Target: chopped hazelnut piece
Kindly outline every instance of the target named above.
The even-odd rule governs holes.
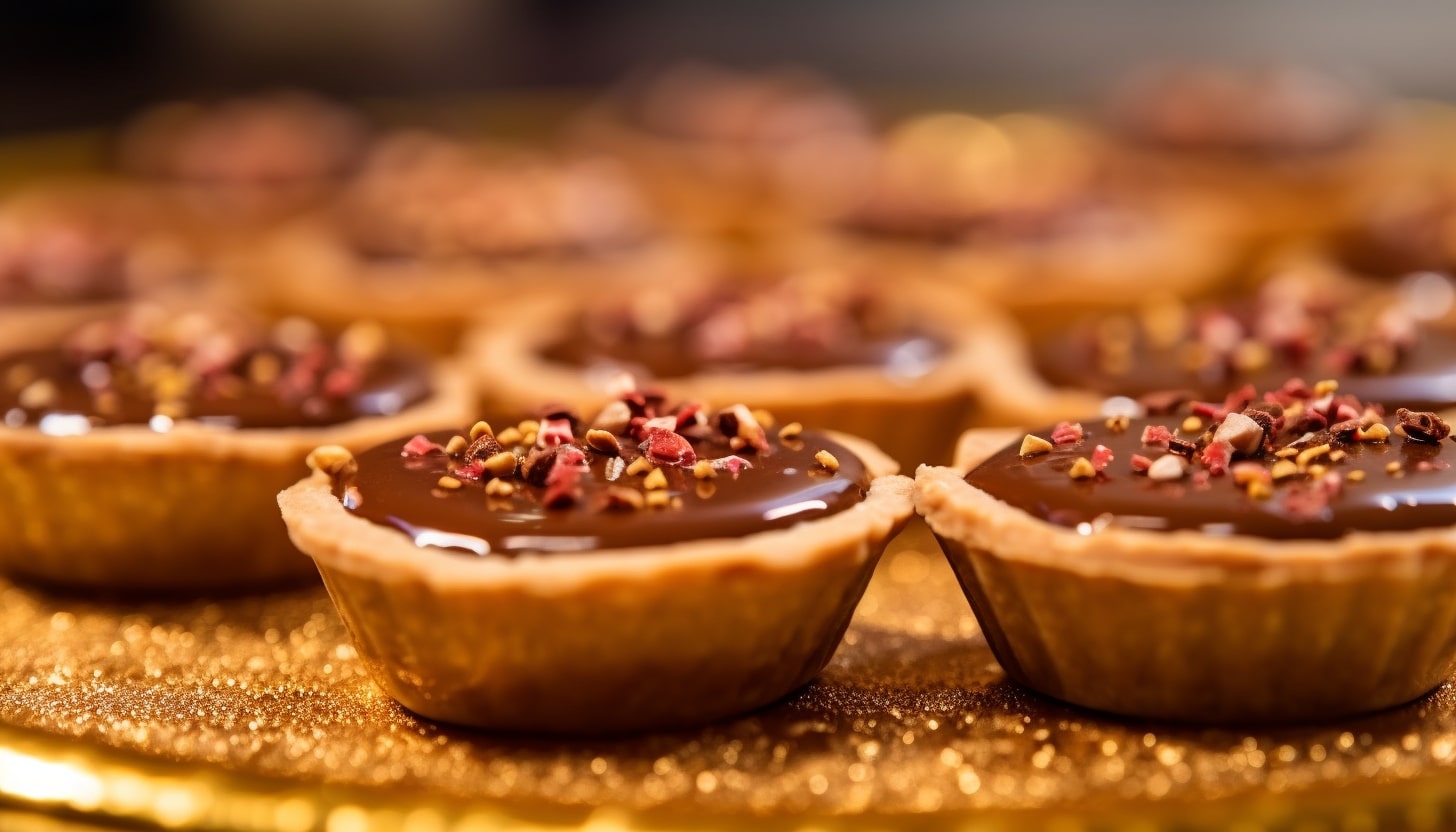
[[[656,490],[647,492],[644,496],[644,501],[647,506],[651,508],[665,508],[671,505],[672,499],[671,495],[666,490]]]
[[[516,489],[513,483],[508,480],[502,479],[493,479],[486,483],[484,490],[487,495],[491,497],[508,497],[514,494]]]
[[[650,491],[659,490],[665,490],[668,486],[668,482],[665,474],[661,468],[654,468],[644,479],[643,484],[644,488]]]
[[[483,467],[495,477],[499,478],[508,477],[514,474],[517,466],[517,458],[512,452],[502,451],[491,456],[484,460]]]
[[[1316,382],[1312,389],[1313,397],[1317,399],[1335,393],[1339,387],[1339,381],[1332,379],[1325,379]]]
[[[471,428],[469,432],[469,440],[474,441],[485,435],[495,436],[493,429],[488,423],[482,420],[475,423]]]
[[[816,453],[814,458],[819,465],[831,472],[838,472],[840,465],[838,460],[829,450],[821,450]]]
[[[463,436],[459,435],[455,435],[448,440],[445,446],[445,452],[451,456],[457,456],[463,452],[469,445],[469,441]]]
[[[1358,469],[1349,471],[1346,475],[1347,482],[1362,482],[1365,478],[1365,471],[1363,470]]]
[[[696,478],[701,480],[710,479],[716,477],[716,472],[711,461],[700,459],[693,465],[693,473]]]
[[[607,431],[599,429],[589,429],[585,436],[585,443],[592,450],[600,453],[614,456],[620,454],[620,445],[615,435]]]
[[[1365,428],[1357,429],[1355,433],[1355,437],[1358,441],[1378,443],[1387,441],[1390,435],[1390,429],[1383,423],[1377,422]]]
[[[1213,436],[1213,442],[1227,442],[1238,453],[1248,456],[1258,452],[1264,442],[1265,430],[1255,419],[1241,413],[1230,413],[1222,421]]]
[[[1273,491],[1269,483],[1262,480],[1253,480],[1246,485],[1246,494],[1252,499],[1261,500],[1271,498]]]
[[[456,490],[462,487],[462,482],[454,477],[448,475],[440,477],[437,482],[437,486],[442,489],[449,490]]]
[[[621,486],[610,486],[603,493],[603,510],[610,511],[633,511],[642,509],[645,503],[642,493],[635,489]]]
[[[510,446],[524,444],[524,438],[521,432],[515,427],[508,427],[495,436],[502,446]]]
[[[1296,464],[1302,468],[1307,466],[1315,460],[1329,453],[1331,449],[1330,443],[1323,444],[1307,448],[1299,452],[1295,460]]]
[[[778,432],[778,436],[781,441],[791,441],[798,438],[802,434],[803,426],[798,422],[790,422],[782,427]]]
[[[1287,459],[1281,459],[1273,464],[1270,470],[1271,476],[1275,482],[1284,480],[1299,474],[1299,467],[1294,461]]]
[[[1200,433],[1203,429],[1203,424],[1202,420],[1195,416],[1189,416],[1183,420],[1180,426],[1180,430],[1185,433]]]
[[[1385,467],[1385,471],[1389,474],[1395,474],[1401,472],[1402,467],[1400,461],[1390,461]]]
[[[1188,469],[1188,463],[1186,459],[1176,454],[1170,453],[1162,456],[1153,461],[1147,471],[1147,475],[1151,480],[1163,482],[1180,480],[1184,477]]]
[[[1300,451],[1296,448],[1287,446],[1279,449],[1274,453],[1275,457],[1282,459],[1296,456]]]
[[[357,472],[357,461],[350,451],[340,445],[325,445],[316,448],[307,455],[305,462],[311,470],[323,472],[332,478],[337,479],[342,476],[349,476]]]
[[[1345,460],[1348,456],[1347,452],[1341,449],[1337,449],[1330,452],[1329,457],[1329,461],[1333,464],[1337,464]]]
[[[656,469],[651,462],[645,457],[638,457],[631,462],[626,469],[626,473],[631,476],[642,475]]]
[[[1068,472],[1068,476],[1075,480],[1082,480],[1094,478],[1097,473],[1091,461],[1085,457],[1078,457],[1074,462]]]
[[[1124,433],[1130,426],[1130,417],[1125,414],[1120,414],[1109,417],[1104,423],[1106,428],[1114,433]]]
[[[1022,458],[1026,458],[1047,453],[1054,449],[1054,445],[1049,441],[1040,437],[1028,433],[1024,438],[1020,447],[1019,454]]]

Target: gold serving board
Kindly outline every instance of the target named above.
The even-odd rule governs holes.
[[[1186,828],[1307,829],[1448,828],[1456,823],[1456,691],[1449,685],[1402,709],[1337,723],[1246,731],[1144,723],[1090,713],[1039,696],[1005,681],[941,555],[918,529],[911,543],[882,562],[841,647],[817,682],[763,712],[693,731],[621,738],[566,740],[493,736],[423,721],[392,702],[370,680],[321,586],[223,599],[166,601],[100,600],[0,582],[0,798],[26,810],[65,810],[75,823],[112,821],[236,830],[397,830],[701,828],[833,829],[838,827],[1007,829]],[[0,814],[4,829],[70,829],[53,818]]]

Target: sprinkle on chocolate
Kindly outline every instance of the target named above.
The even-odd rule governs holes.
[[[630,512],[640,510],[645,506],[644,495],[636,489],[622,486],[611,486],[603,490],[601,501],[601,511]]]
[[[481,433],[470,441],[464,452],[465,458],[473,460],[482,459],[488,459],[502,452],[504,448],[497,438],[487,431]]]
[[[1190,459],[1194,457],[1198,450],[1198,445],[1194,442],[1176,437],[1170,437],[1167,444],[1168,450],[1172,453]]]
[[[655,509],[669,508],[672,504],[672,498],[669,492],[662,490],[650,490],[644,493],[644,501],[647,507]]]
[[[456,435],[451,437],[445,445],[445,453],[453,457],[462,455],[470,443],[464,436]]]
[[[495,436],[493,429],[488,422],[482,420],[475,423],[471,428],[469,432],[469,438],[472,442],[477,440],[484,435]]]
[[[357,471],[357,461],[351,452],[339,445],[324,445],[316,448],[307,455],[305,462],[311,470],[323,472],[332,479],[336,480],[349,477]]]
[[[1204,425],[1203,420],[1196,416],[1189,416],[1184,419],[1180,425],[1180,429],[1183,433],[1192,434],[1196,434],[1202,432]]]
[[[602,429],[592,428],[587,431],[584,438],[586,446],[596,452],[612,456],[620,455],[620,443],[614,434]]]
[[[437,482],[437,486],[442,489],[449,491],[457,490],[461,488],[463,484],[461,480],[454,477],[446,475],[439,478]]]
[[[516,427],[512,426],[506,428],[495,436],[502,446],[511,446],[523,444],[523,435]]]
[[[817,463],[829,472],[838,472],[840,465],[839,460],[831,452],[826,449],[822,449],[816,453],[814,457]]]
[[[1021,457],[1026,458],[1047,453],[1053,450],[1055,446],[1047,440],[1032,434],[1027,434],[1022,441],[1019,452]]]
[[[430,440],[426,436],[419,434],[407,441],[401,451],[401,456],[410,457],[425,456],[434,453],[444,453],[444,448]]]
[[[1068,471],[1068,476],[1075,480],[1084,480],[1091,479],[1097,476],[1097,472],[1094,467],[1092,462],[1085,457],[1078,457],[1073,463]]]
[[[1117,414],[1106,419],[1104,425],[1108,430],[1116,434],[1120,434],[1126,431],[1130,424],[1130,417],[1125,414]]]
[[[647,474],[656,469],[650,460],[645,457],[638,457],[629,464],[626,469],[626,474],[630,476],[637,476]]]
[[[485,484],[484,489],[487,496],[497,498],[503,498],[512,496],[516,490],[515,486],[509,479],[492,479]]]
[[[710,460],[699,459],[693,466],[693,473],[694,477],[700,480],[710,479],[717,476],[717,472]]]
[[[660,468],[655,468],[643,479],[643,487],[649,491],[656,490],[662,490],[668,488],[668,482],[664,471]]]
[[[501,451],[486,458],[483,462],[483,468],[496,478],[505,478],[513,476],[516,471],[518,460],[514,453],[506,451]]]
[[[1450,435],[1450,427],[1437,413],[1426,411],[1413,411],[1400,407],[1396,412],[1395,416],[1407,439],[1416,442],[1430,444],[1438,444]]]
[[[798,439],[802,432],[803,428],[799,422],[795,421],[785,425],[778,431],[778,436],[781,441],[792,441]]]
[[[555,461],[555,457],[561,446],[544,447],[534,446],[526,454],[520,464],[520,475],[529,483],[536,486],[544,486]]]
[[[1054,445],[1072,444],[1082,441],[1085,434],[1081,423],[1062,421],[1055,426],[1051,434],[1051,440]]]
[[[1184,458],[1173,453],[1169,453],[1162,456],[1153,461],[1147,471],[1147,475],[1149,479],[1160,482],[1174,481],[1184,478],[1188,469],[1188,463]]]

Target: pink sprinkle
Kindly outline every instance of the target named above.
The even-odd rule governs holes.
[[[401,456],[410,457],[426,456],[432,453],[444,453],[444,447],[432,441],[422,434],[418,434],[405,443],[402,449]]]
[[[1057,424],[1051,434],[1052,442],[1057,445],[1070,444],[1082,441],[1085,435],[1081,423],[1062,421]]]
[[[485,469],[483,460],[473,460],[468,463],[453,467],[450,472],[451,476],[464,481],[478,481],[482,479]]]
[[[1233,449],[1231,444],[1225,441],[1217,441],[1209,444],[1201,453],[1200,460],[1206,467],[1209,473],[1214,476],[1220,476],[1227,472],[1230,459]]]
[[[574,440],[570,419],[564,418],[545,419],[538,429],[536,443],[538,447],[553,447],[570,443]]]
[[[672,427],[673,430],[680,432],[685,428],[695,423],[698,415],[702,409],[702,404],[696,402],[683,405],[679,409],[675,417],[675,423]]]
[[[640,451],[653,462],[659,465],[690,467],[696,463],[696,455],[689,441],[675,432],[658,428],[647,428],[646,437],[640,445]]]
[[[749,461],[741,457],[734,455],[730,455],[724,457],[712,460],[710,463],[715,470],[725,470],[735,477],[744,469],[753,467]]]
[[[1090,460],[1094,470],[1099,473],[1104,472],[1110,462],[1114,459],[1114,455],[1111,449],[1106,446],[1098,444],[1093,450]]]
[[[1193,472],[1190,479],[1194,487],[1201,488],[1206,488],[1210,480],[1210,471],[1200,469]]]
[[[556,453],[550,470],[547,475],[545,490],[542,494],[542,504],[548,508],[560,508],[570,506],[579,500],[581,491],[580,482],[587,470],[584,452],[573,446],[566,446]]]
[[[1144,428],[1140,441],[1145,445],[1151,445],[1167,447],[1169,442],[1173,437],[1173,433],[1165,425],[1149,425]]]
[[[1130,460],[1132,471],[1140,473],[1146,473],[1151,466],[1152,460],[1144,455],[1138,454],[1133,454]]]

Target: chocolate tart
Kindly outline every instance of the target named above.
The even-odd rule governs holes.
[[[1266,282],[1246,295],[1189,304],[1167,298],[1147,302],[1137,309],[1110,310],[1086,315],[1053,331],[1029,332],[1027,343],[1028,383],[1006,387],[990,401],[1006,424],[1023,424],[1069,414],[1067,408],[1078,407],[1077,413],[1097,412],[1110,398],[1157,399],[1178,390],[1193,398],[1219,399],[1247,382],[1260,389],[1279,385],[1293,375],[1342,378],[1342,389],[1364,400],[1396,403],[1416,409],[1446,411],[1456,407],[1456,392],[1447,381],[1456,373],[1456,331],[1446,314],[1456,294],[1445,280],[1430,274],[1408,285],[1377,286],[1356,281],[1330,264],[1306,257],[1286,259]],[[1131,403],[1123,400],[1107,406],[1127,408]]]
[[[231,233],[257,229],[308,209],[341,185],[364,157],[369,132],[362,118],[347,108],[303,91],[279,91],[206,103],[182,101],[156,106],[132,120],[117,137],[116,164],[126,174],[156,186],[172,197],[180,208],[215,232]]]
[[[129,300],[151,294],[183,290],[196,284],[199,273],[196,251],[164,204],[143,189],[105,179],[56,181],[35,184],[6,195],[0,202],[0,330],[11,336],[48,332],[58,337],[66,329],[92,317],[114,313]]]
[[[613,162],[598,158],[559,159],[512,149],[468,146],[425,134],[410,133],[382,140],[361,171],[327,210],[280,231],[241,267],[243,283],[256,289],[261,305],[280,313],[301,314],[339,327],[361,318],[377,320],[416,344],[442,351],[452,350],[466,322],[490,311],[506,316],[515,300],[619,282],[631,276],[650,276],[692,260],[694,255],[657,235],[633,184]]]
[[[633,80],[582,114],[572,132],[580,145],[621,158],[634,170],[666,221],[687,233],[759,236],[817,222],[856,193],[874,155],[871,119],[856,100],[808,70],[790,68],[751,73],[692,63]]]
[[[1402,162],[1398,148],[1399,120],[1391,103],[1359,85],[1310,70],[1276,66],[1246,68],[1187,66],[1150,68],[1130,77],[1111,94],[1105,124],[1114,142],[1117,175],[1139,186],[1205,204],[1242,228],[1242,235],[1255,241],[1297,238],[1325,231],[1342,223],[1359,204],[1364,193]]]
[[[1010,366],[1014,329],[993,310],[975,308],[944,287],[924,286],[896,292],[850,271],[822,269],[778,271],[756,277],[697,279],[693,275],[666,283],[639,285],[611,299],[550,300],[523,307],[512,321],[492,321],[476,328],[466,342],[466,357],[486,407],[497,412],[520,412],[538,400],[559,402],[585,412],[611,400],[613,386],[622,375],[662,381],[689,398],[713,401],[755,401],[784,421],[797,421],[868,438],[904,465],[948,457],[952,437],[974,420],[992,368]]]
[[[1136,717],[1214,723],[1322,720],[1386,708],[1415,699],[1447,679],[1456,661],[1456,487],[1444,423],[1433,414],[1400,410],[1391,418],[1348,397],[1291,383],[1261,399],[1186,406],[1171,414],[1121,421],[1065,423],[1022,437],[1019,432],[968,432],[959,443],[956,468],[921,468],[917,477],[916,505],[943,546],[998,660],[1012,680],[1077,705]],[[1208,414],[1198,425],[1181,423],[1191,413]]]
[[[313,558],[374,679],[407,708],[431,719],[501,731],[552,734],[614,733],[675,728],[709,722],[769,704],[815,677],[833,653],[885,545],[912,515],[910,479],[892,475],[897,466],[868,444],[845,436],[804,432],[783,440],[764,432],[742,404],[709,416],[692,406],[654,416],[660,400],[629,394],[587,425],[562,411],[495,433],[485,422],[452,437],[449,432],[398,439],[354,457],[332,448],[319,448],[310,458],[316,473],[278,496],[293,541]]]
[[[1212,290],[1226,277],[1238,254],[1220,217],[1197,204],[1109,184],[1104,175],[1107,154],[1095,136],[1072,120],[1018,113],[986,118],[954,113],[930,113],[899,123],[883,138],[867,192],[858,201],[844,204],[836,218],[807,247],[823,256],[899,276],[946,283],[981,301],[1026,313],[1045,314],[1046,310],[1134,302],[1154,292],[1188,298]]]
[[[7,332],[0,346],[0,479],[7,498],[0,505],[0,570],[56,587],[109,591],[228,591],[308,578],[313,568],[291,545],[273,509],[273,494],[303,473],[302,455],[322,442],[362,448],[394,434],[455,421],[471,407],[468,387],[455,371],[386,347],[376,328],[361,326],[341,336],[337,352],[299,320],[278,325],[274,336],[260,343],[256,326],[227,313],[134,305],[125,315],[90,322],[63,343],[51,338],[24,339]]]

